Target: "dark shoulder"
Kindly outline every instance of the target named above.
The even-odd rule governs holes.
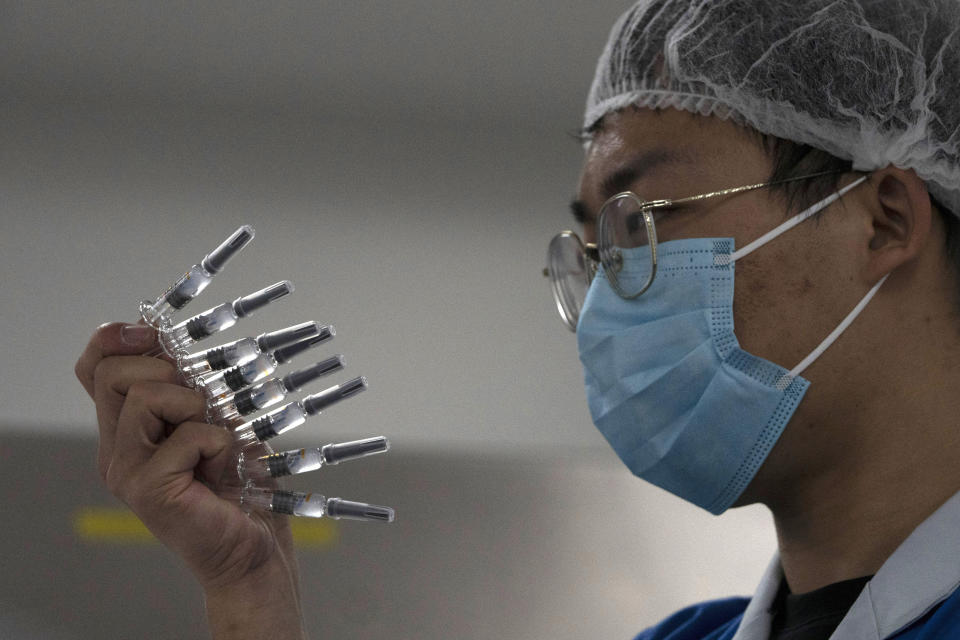
[[[750,599],[739,597],[704,602],[686,608],[677,612],[656,625],[642,632],[635,640],[720,640],[733,636]]]

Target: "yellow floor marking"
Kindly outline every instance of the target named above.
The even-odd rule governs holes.
[[[83,540],[91,542],[130,543],[145,543],[156,542],[155,538],[136,516],[128,510],[116,508],[86,507],[76,512],[74,516],[74,532]]]
[[[310,520],[304,519],[293,519],[290,524],[295,546],[307,548],[329,548],[336,545],[339,533],[336,521],[329,519]]]
[[[155,538],[136,516],[127,509],[104,507],[84,507],[75,512],[73,523],[74,532],[80,539],[90,543],[107,544],[149,544],[158,542]],[[338,528],[335,521],[327,519],[314,520],[292,519],[290,523],[295,545],[301,548],[326,549],[335,546],[338,538]]]

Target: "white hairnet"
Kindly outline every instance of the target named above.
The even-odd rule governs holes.
[[[598,65],[585,112],[585,126],[590,129],[606,114],[630,105],[652,108],[670,107],[700,114],[728,118],[767,134],[815,147],[852,162],[856,170],[871,170],[892,165],[912,169],[927,182],[930,193],[955,214],[960,212],[960,0],[641,0],[617,21]]]

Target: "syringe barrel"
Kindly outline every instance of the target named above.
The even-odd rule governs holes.
[[[164,332],[164,337],[173,349],[184,350],[197,342],[234,326],[240,318],[247,317],[256,310],[291,292],[294,286],[288,281],[282,281],[271,286],[230,302],[223,303],[185,320]],[[296,339],[290,338],[285,343],[283,339],[277,341],[278,347],[306,336],[297,334]],[[273,333],[285,336],[284,331]]]
[[[202,380],[198,384],[198,388],[202,389],[208,399],[214,399],[225,394],[239,391],[265,378],[274,372],[278,364],[271,354],[261,354],[249,362],[233,367],[215,375]]]
[[[299,342],[322,333],[322,328],[318,323],[311,321],[260,335],[255,338],[251,337],[245,338],[184,357],[180,361],[180,368],[186,376],[191,377],[206,375],[213,372],[248,363],[264,352],[270,351],[275,345],[288,348],[296,346]]]
[[[272,477],[279,477],[304,473],[319,469],[324,463],[320,450],[316,448],[305,448],[297,450],[292,450],[260,457],[255,461]]]
[[[223,267],[227,260],[240,251],[254,237],[254,229],[248,225],[243,225],[208,255],[198,264],[194,265],[152,304],[148,302],[141,304],[141,315],[147,322],[156,327],[167,324],[171,315],[183,308],[206,288],[212,279]]]
[[[304,517],[329,517],[335,519],[343,519],[392,522],[396,516],[392,508],[344,500],[340,498],[328,498],[318,493],[307,493],[295,491],[263,489],[249,484],[242,488],[222,491],[221,496],[238,499],[241,505],[248,508],[265,510],[280,514]]]
[[[247,363],[257,357],[260,352],[255,338],[246,337],[242,339],[190,355],[181,359],[180,364],[181,371],[188,377],[195,377]]]
[[[237,428],[238,435],[245,433],[253,433],[259,441],[266,441],[304,423],[308,415],[300,402],[293,402],[245,424]]]
[[[323,517],[326,513],[326,498],[320,494],[278,490],[273,492],[269,510],[275,513],[305,517]]]
[[[165,323],[171,315],[185,306],[208,286],[213,276],[210,272],[200,265],[194,265],[182,276],[162,295],[151,305],[141,305],[141,312],[145,320],[156,327]]]
[[[232,303],[223,303],[188,319],[174,326],[168,331],[169,337],[177,346],[184,349],[196,342],[229,328],[236,324],[239,317],[235,314]]]
[[[279,403],[285,398],[288,392],[283,386],[280,380],[274,379],[236,393],[234,402],[240,415],[246,416]]]
[[[287,393],[278,379],[273,379],[232,394],[228,394],[212,403],[208,410],[207,415],[210,422],[230,427],[240,425],[246,416],[279,403],[286,397]]]

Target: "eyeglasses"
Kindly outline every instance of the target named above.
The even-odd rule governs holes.
[[[547,263],[542,275],[549,277],[558,311],[564,323],[571,331],[575,331],[588,289],[601,264],[608,281],[622,299],[636,299],[651,287],[657,272],[657,240],[655,220],[656,212],[712,198],[734,195],[786,183],[842,173],[847,171],[828,171],[777,181],[731,188],[684,198],[645,201],[633,192],[621,192],[607,200],[600,209],[597,244],[585,243],[573,231],[564,231],[554,237],[548,246]]]

